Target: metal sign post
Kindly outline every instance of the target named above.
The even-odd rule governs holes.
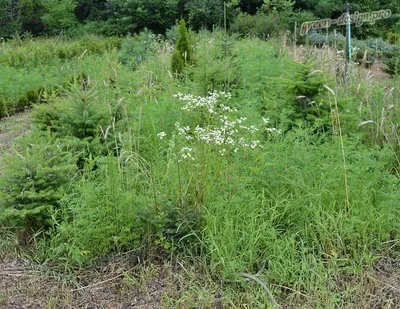
[[[345,77],[345,82],[347,86],[351,81],[351,71],[352,67],[351,63],[352,59],[352,55],[351,36],[351,22],[350,11],[350,7],[349,3],[347,3],[346,8],[346,56]]]
[[[322,29],[324,28],[328,29],[332,25],[342,26],[346,26],[346,41],[345,56],[346,60],[345,69],[345,81],[346,85],[351,81],[350,77],[351,75],[352,66],[351,61],[352,57],[351,36],[351,24],[355,24],[357,28],[360,27],[367,22],[371,24],[375,24],[378,20],[387,19],[391,17],[392,13],[390,9],[385,9],[377,11],[362,13],[357,11],[350,15],[350,5],[351,4],[347,3],[346,8],[346,12],[336,19],[324,19],[306,22],[301,25],[300,31],[300,35],[307,36],[307,44],[308,42],[308,34],[310,30]]]

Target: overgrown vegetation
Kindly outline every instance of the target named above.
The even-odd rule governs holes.
[[[20,137],[0,156],[0,227],[17,231],[15,239],[9,235],[0,245],[14,248],[17,241],[31,245],[31,258],[70,274],[77,270],[95,266],[105,257],[130,252],[140,260],[182,259],[218,286],[219,301],[223,307],[273,307],[275,302],[298,308],[363,307],[349,292],[339,298],[345,278],[358,278],[381,257],[399,259],[399,186],[400,182],[399,103],[398,80],[392,78],[379,83],[367,72],[355,70],[350,83],[344,84],[341,78],[342,58],[319,55],[332,49],[301,49],[278,38],[267,42],[255,37],[243,38],[220,30],[188,33],[182,20],[174,49],[171,41],[147,31],[123,39],[92,37],[88,40],[15,38],[1,46],[0,60],[5,68],[1,74],[6,85],[0,95],[0,117],[30,107],[33,123],[31,131]],[[164,298],[163,307],[196,306],[194,302],[172,295]],[[274,14],[282,10],[290,17],[294,8],[293,3],[277,1]],[[250,273],[267,285],[267,289],[255,285],[248,289]],[[205,294],[201,305],[212,308],[216,297]],[[400,298],[388,296],[395,306],[400,303]],[[269,1],[262,9],[265,13],[274,5]],[[269,299],[265,290],[273,294]]]
[[[222,27],[226,24],[231,25],[242,34],[252,33],[261,36],[267,36],[273,33],[288,30],[292,31],[296,21],[299,26],[302,22],[328,18],[338,18],[345,10],[346,1],[326,0],[321,2],[309,0],[199,0],[126,0],[122,1],[108,0],[103,0],[92,2],[64,0],[2,0],[0,4],[0,37],[7,39],[15,35],[29,32],[35,36],[60,34],[75,35],[85,33],[108,35],[114,35],[138,33],[146,28],[158,34],[163,34],[176,23],[178,19],[184,18],[192,30],[206,29],[211,30],[215,27]],[[383,9],[392,9],[393,18],[354,29],[355,36],[363,39],[380,36],[391,42],[398,40],[400,7],[397,0],[388,0],[383,3],[371,1],[354,0],[351,4],[351,12],[364,12],[377,11]]]

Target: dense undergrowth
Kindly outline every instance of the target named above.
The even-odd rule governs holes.
[[[125,39],[120,50],[113,39],[93,39],[91,49],[81,42],[21,42],[21,60],[11,62],[12,43],[3,47],[0,60],[6,64],[0,74],[10,78],[0,96],[0,100],[11,102],[31,89],[38,90],[39,99],[30,101],[34,126],[30,132],[16,140],[12,149],[1,157],[2,172],[0,186],[0,225],[20,229],[21,242],[34,234],[34,258],[67,270],[94,265],[101,257],[130,250],[143,258],[154,256],[184,256],[189,261],[201,261],[213,278],[230,282],[240,281],[238,273],[258,274],[260,279],[274,286],[273,293],[280,302],[285,302],[286,292],[278,287],[287,287],[306,295],[326,285],[334,293],[336,276],[360,274],[364,268],[383,256],[398,257],[399,221],[399,91],[397,81],[388,80],[389,86],[377,83],[369,76],[359,71],[347,87],[341,84],[341,59],[325,60],[305,52],[293,59],[293,54],[276,41],[266,42],[256,39],[239,39],[217,31],[211,33],[203,31],[190,37],[193,53],[192,60],[177,77],[171,71],[172,42],[146,34]],[[270,302],[255,288],[250,297],[234,299],[230,305],[254,307],[265,306]],[[32,48],[50,50],[49,59],[37,59]],[[141,45],[141,40],[149,40],[147,45]],[[59,56],[65,48],[67,57]]]

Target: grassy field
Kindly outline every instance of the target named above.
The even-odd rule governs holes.
[[[344,83],[344,59],[331,48],[293,47],[283,38],[266,41],[252,38],[238,39],[220,31],[190,34],[193,59],[178,77],[170,71],[174,43],[148,33],[122,39],[86,38],[74,40],[56,39],[6,42],[0,49],[1,72],[0,123],[0,308],[155,308],[397,308],[400,304],[399,242],[400,176],[399,110],[400,97],[399,80],[381,73],[378,66],[368,70],[355,65],[351,79]]]

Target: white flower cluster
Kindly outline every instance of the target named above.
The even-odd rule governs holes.
[[[279,129],[274,128],[266,127],[265,130],[266,132],[274,134],[280,134],[283,132]],[[262,117],[264,124],[267,125],[270,123],[270,119],[268,118],[266,118]]]
[[[234,113],[239,112],[236,108],[225,105],[219,102],[220,97],[227,100],[231,98],[231,94],[222,92],[214,92],[205,97],[179,93],[173,96],[185,103],[181,110],[186,111],[203,114],[208,114],[206,123],[200,123],[195,126],[183,125],[179,122],[174,123],[177,131],[177,135],[173,135],[170,141],[170,149],[174,149],[176,146],[174,139],[178,137],[184,140],[187,144],[177,151],[179,155],[178,162],[188,159],[194,161],[197,153],[196,143],[204,143],[211,146],[214,146],[216,151],[222,156],[227,154],[231,151],[235,153],[241,148],[248,148],[250,149],[263,148],[259,140],[251,140],[244,137],[255,133],[260,130],[254,125],[246,125],[247,118],[234,116]],[[269,134],[281,134],[281,130],[269,126],[270,119],[262,117],[264,125],[262,129]],[[161,132],[157,134],[158,139],[163,139],[167,136],[165,132]]]
[[[195,160],[193,154],[194,156],[194,149],[190,147],[182,147],[181,151],[180,149],[181,158],[178,160],[181,161],[185,159],[189,159],[193,161]]]
[[[237,109],[225,105],[218,102],[219,98],[231,99],[231,94],[222,92],[218,93],[214,92],[205,97],[195,96],[188,94],[184,95],[180,93],[175,96],[185,103],[181,110],[194,112],[200,110],[209,114],[213,120],[210,124],[199,124],[194,127],[182,125],[178,122],[174,123],[178,132],[177,136],[183,137],[192,146],[194,141],[207,144],[216,147],[220,155],[226,155],[231,150],[236,153],[241,148],[248,148],[253,149],[262,147],[260,140],[247,140],[243,135],[256,133],[259,129],[253,125],[246,125],[247,118],[243,117],[234,118],[233,116],[229,117],[226,115],[237,112]],[[196,148],[184,146],[179,152],[180,156],[179,161],[186,159],[195,160]],[[157,134],[161,139],[165,136],[162,132]]]
[[[208,96],[204,97],[198,96],[194,96],[190,94],[185,94],[179,93],[173,96],[186,103],[182,108],[182,110],[189,111],[193,111],[197,109],[204,109],[210,114],[215,114],[218,109],[225,112],[235,112],[238,110],[235,108],[231,108],[223,104],[217,104],[220,97],[223,97],[227,99],[231,99],[231,94],[223,92],[211,92]]]
[[[262,147],[259,140],[247,141],[242,137],[238,137],[236,136],[247,131],[253,134],[259,130],[254,125],[246,126],[241,124],[247,119],[243,117],[230,121],[227,116],[221,115],[219,118],[220,125],[214,126],[209,125],[204,127],[197,125],[193,130],[188,126],[182,128],[179,122],[175,123],[179,135],[183,137],[188,141],[192,140],[193,138],[211,145],[219,146],[242,147],[249,147],[253,149],[257,147]]]
[[[157,135],[158,138],[163,139],[166,135],[166,133],[164,132],[159,132]]]

